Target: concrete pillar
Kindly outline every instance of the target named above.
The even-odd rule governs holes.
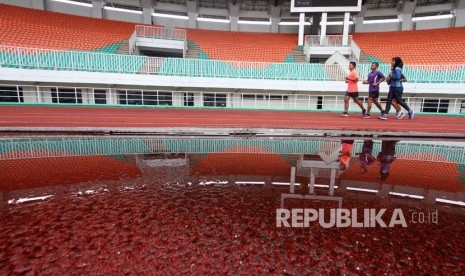
[[[313,14],[312,17],[311,23],[312,21],[312,23],[310,27],[310,35],[319,35],[320,33],[320,26],[319,22],[321,22],[321,14]]]
[[[154,10],[152,0],[141,0],[141,3],[143,15],[143,23],[148,25],[152,25],[152,14]]]
[[[188,20],[188,28],[196,29],[197,27],[197,22],[198,10],[197,12],[198,1],[196,0],[192,0],[194,1],[188,1],[186,2],[187,6]]]
[[[271,27],[271,32],[274,33],[278,33],[279,31],[279,24],[280,18],[281,8],[282,7],[278,6],[271,5],[270,8]]]
[[[40,10],[45,10],[45,0],[33,0],[32,3],[32,8]]]
[[[304,45],[304,35],[305,17],[305,13],[300,13],[299,16],[299,26],[298,41],[298,45],[300,46]]]
[[[264,179],[263,179],[265,183],[264,187],[268,189],[272,188],[273,177],[271,176],[266,176],[268,177],[264,177]]]
[[[295,181],[296,171],[296,167],[291,167],[290,185],[290,193],[295,193]]]
[[[230,31],[237,31],[239,30],[238,25],[239,16],[240,8],[239,4],[237,2],[234,6],[233,2],[229,3],[229,11],[230,27]]]
[[[327,17],[327,13],[322,13],[320,27],[320,45],[322,45],[325,40],[326,32]]]
[[[309,194],[314,194],[315,185],[315,181],[316,177],[315,178],[314,168],[310,168],[310,173],[309,190]]]
[[[92,17],[102,19],[103,17],[103,12],[104,4],[102,0],[96,0],[92,1]]]
[[[343,25],[343,30],[342,45],[348,45],[348,36],[349,28],[350,18],[350,14],[351,13],[347,12],[345,14],[344,12]]]
[[[336,169],[331,169],[331,174],[329,189],[329,195],[332,196],[334,195],[334,188],[336,180]]]
[[[454,12],[455,14],[455,20],[454,27],[465,27],[465,0],[456,0],[456,4]]]
[[[400,13],[399,18],[401,21],[401,29],[402,31],[407,30],[412,30],[413,26],[412,21],[412,16],[414,12],[417,2],[417,0],[412,0],[414,1],[403,1],[402,6],[401,15]]]
[[[355,33],[361,32],[363,29],[363,22],[365,15],[365,14],[367,10],[367,5],[362,5],[361,10],[359,13],[354,16]]]
[[[393,191],[393,186],[391,185],[386,184],[382,184],[378,193],[379,196],[384,197],[389,197],[389,192]]]

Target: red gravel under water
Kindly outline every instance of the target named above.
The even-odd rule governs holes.
[[[461,245],[465,231],[465,220],[463,215],[439,212],[439,224],[409,224],[407,228],[323,228],[317,224],[311,224],[309,228],[276,228],[276,210],[279,206],[281,192],[287,192],[286,188],[227,185],[208,185],[188,184],[204,177],[197,175],[192,176],[182,169],[164,169],[144,169],[142,177],[115,181],[98,182],[67,186],[64,192],[42,202],[17,204],[1,211],[0,228],[0,274],[63,274],[72,272],[76,274],[100,274],[115,275],[131,273],[160,274],[188,273],[203,274],[289,274],[293,275],[321,273],[346,274],[408,274],[422,272],[436,274],[463,274],[465,269],[465,249]],[[343,208],[389,208],[389,212],[398,207],[393,201],[380,201],[377,196],[370,200],[357,196],[344,197]],[[418,208],[402,207],[406,218]],[[93,194],[75,194],[86,189],[95,190]],[[293,206],[302,202],[287,202]]]

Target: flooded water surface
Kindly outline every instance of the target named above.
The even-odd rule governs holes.
[[[0,214],[0,274],[167,274],[191,273],[196,274],[286,274],[293,275],[323,273],[342,274],[405,274],[418,272],[436,274],[463,274],[465,267],[465,249],[461,245],[465,227],[465,182],[464,147],[459,144],[429,142],[362,140],[325,140],[269,142],[228,141],[201,142],[128,140],[86,141],[80,144],[58,139],[51,141],[9,139],[0,143]]]

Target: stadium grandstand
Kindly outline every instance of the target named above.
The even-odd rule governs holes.
[[[342,111],[343,104],[344,79],[349,61],[359,62],[357,69],[363,78],[369,73],[370,62],[379,62],[381,71],[388,73],[392,56],[402,56],[405,65],[404,72],[408,79],[404,94],[407,101],[417,113],[441,113],[460,114],[465,110],[462,90],[465,73],[463,51],[465,36],[462,1],[364,1],[360,12],[345,13],[295,13],[290,10],[291,1],[123,1],[22,0],[18,1],[1,1],[0,63],[2,68],[1,80],[6,84],[1,86],[0,102],[45,104],[116,105],[243,108]],[[381,85],[381,101],[385,102],[388,86]],[[360,85],[361,99],[366,103],[366,85]]]
[[[0,0],[0,231],[0,275],[25,274],[164,274],[253,274],[306,275],[411,274],[418,273],[440,275],[463,274],[465,251],[460,245],[465,223],[465,0]],[[306,229],[278,228],[278,211],[286,208],[318,208],[323,219]],[[395,214],[399,212],[433,214],[433,221],[383,229],[371,210],[375,208]],[[355,215],[352,226],[325,232],[323,209],[342,208],[364,212],[364,223]],[[378,85],[380,108],[365,109],[377,94]],[[404,63],[393,67],[393,57],[401,57]],[[382,77],[374,68],[390,78],[376,83]],[[388,112],[394,96],[397,103]],[[438,225],[437,211],[443,212]]]

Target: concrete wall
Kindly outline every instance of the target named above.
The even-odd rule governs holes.
[[[113,20],[124,21],[135,23],[143,23],[143,18],[142,14],[138,14],[125,12],[110,10],[106,10],[106,8],[103,12],[104,18],[107,19]]]
[[[2,3],[6,4],[19,6],[24,7],[31,8],[32,6],[32,1],[34,0],[0,0],[0,3]]]
[[[81,16],[92,17],[92,7],[88,7],[76,5],[73,5],[65,3],[52,1],[46,1],[46,8],[47,10],[57,12]]]
[[[390,23],[364,24],[358,28],[359,32],[365,33],[366,32],[375,32],[394,31],[399,31],[401,28],[401,23],[399,22],[393,22],[395,23]]]
[[[416,25],[416,30],[430,29],[447,28],[453,27],[453,19],[440,19],[436,20],[420,21],[414,22]]]
[[[225,31],[229,31],[230,29],[230,23],[226,23],[210,22],[205,22],[197,21],[197,28],[200,29],[216,30]]]
[[[188,20],[181,19],[177,19],[161,17],[157,17],[153,16],[152,19],[153,24],[155,25],[159,25],[169,27],[175,27],[184,28],[188,28]]]

